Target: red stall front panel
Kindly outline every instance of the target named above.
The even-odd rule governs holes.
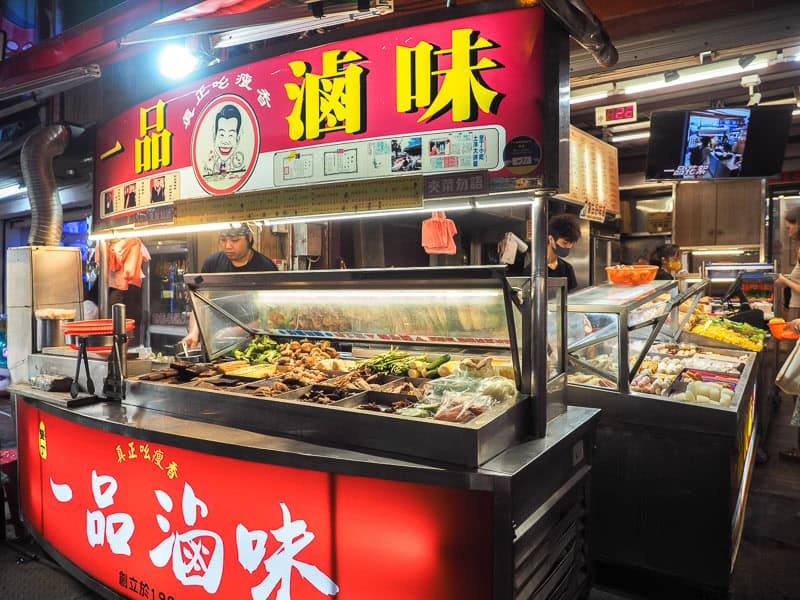
[[[130,598],[158,600],[210,598],[268,600],[309,599],[331,597],[346,599],[485,599],[492,596],[492,494],[485,492],[349,476],[225,458],[105,432],[61,418],[19,402],[20,461],[24,517],[59,552],[99,582]]]

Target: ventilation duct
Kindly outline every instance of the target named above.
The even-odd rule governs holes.
[[[542,3],[567,30],[573,39],[592,54],[597,63],[604,67],[613,67],[617,62],[619,57],[617,52],[602,24],[583,0],[542,0]]]
[[[34,246],[58,246],[61,240],[63,220],[63,211],[58,193],[53,166],[53,158],[63,153],[70,139],[70,130],[66,125],[54,124],[43,128],[31,135],[23,145],[21,153],[21,167],[31,206],[31,229],[27,244]]]

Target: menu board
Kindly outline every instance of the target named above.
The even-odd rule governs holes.
[[[222,222],[228,220],[249,221],[311,215],[346,213],[414,208],[422,208],[422,176],[407,176],[364,182],[360,181],[332,183],[326,186],[309,186],[278,190],[270,190],[177,201],[175,205],[175,221],[177,225],[187,225]]]
[[[586,133],[571,125],[570,130],[570,157],[569,192],[559,195],[565,198],[587,204],[585,217],[591,220],[602,220],[606,211],[620,212],[619,191],[618,160],[616,148]]]

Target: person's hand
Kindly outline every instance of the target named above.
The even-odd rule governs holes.
[[[187,349],[192,349],[198,347],[199,343],[199,333],[195,332],[191,332],[185,336],[181,341],[182,344],[185,344]]]
[[[788,280],[785,276],[783,273],[779,274],[775,280],[775,285],[777,286],[786,287],[788,284]]]
[[[789,322],[789,328],[791,328],[794,333],[799,334],[800,334],[800,318],[793,320]]]

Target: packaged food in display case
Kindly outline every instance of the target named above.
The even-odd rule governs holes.
[[[698,298],[704,293],[706,282],[701,282],[679,294],[674,282],[654,282],[646,286],[618,287],[600,286],[581,291],[569,296],[568,394],[570,403],[602,408],[611,416],[656,424],[669,422],[671,426],[688,426],[705,430],[728,433],[734,431],[752,403],[757,354],[738,346],[685,331],[691,316],[698,323],[718,324],[695,313]],[[750,339],[749,346],[755,350],[755,340],[765,333],[737,323],[726,331],[738,340]],[[620,291],[628,293],[619,299]]]
[[[217,402],[234,406],[219,416],[226,423],[261,432],[294,436],[314,442],[341,444],[476,467],[523,437],[531,428],[530,353],[521,351],[523,329],[530,331],[530,314],[520,309],[530,288],[506,278],[501,267],[451,269],[363,270],[309,273],[208,274],[186,279],[208,361],[181,370],[186,377],[156,379],[150,373],[131,382],[128,402],[190,413],[194,410],[208,418]],[[562,289],[548,290],[548,317],[555,324],[548,337],[549,372],[539,375],[548,378],[558,371],[564,318]]]
[[[568,329],[568,381],[575,384],[617,389],[627,393],[631,374],[638,370],[645,353],[653,343],[672,343],[675,332],[667,323],[670,317],[677,320],[678,307],[687,294],[679,294],[676,281],[656,281],[634,286],[621,286],[606,284],[581,290],[569,296]]]

